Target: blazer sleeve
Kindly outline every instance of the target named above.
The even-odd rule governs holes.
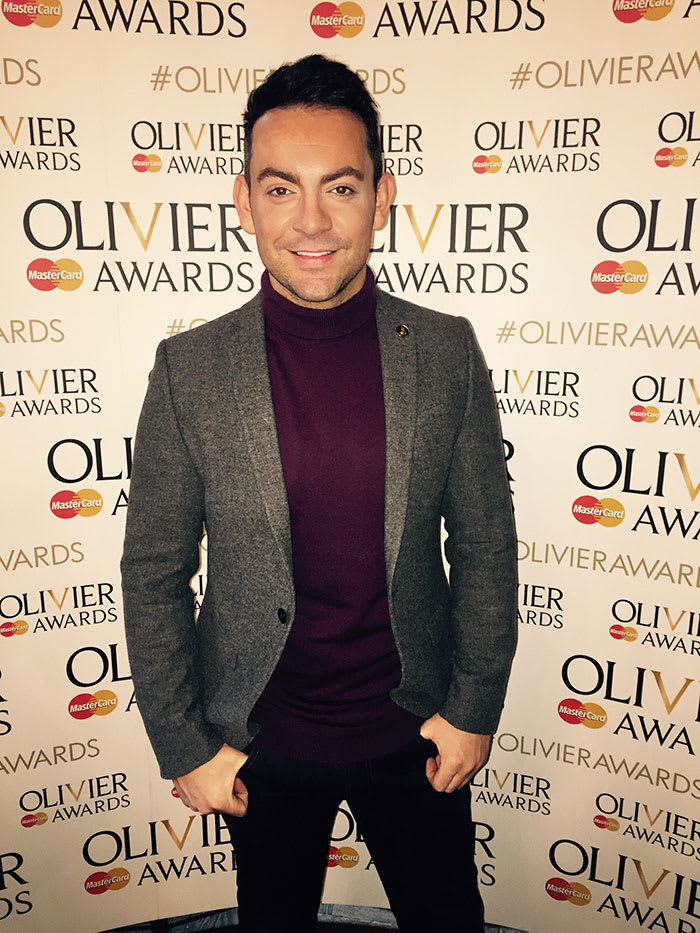
[[[193,595],[188,583],[199,567],[199,542],[203,533],[204,505],[203,483],[182,434],[171,390],[166,341],[159,344],[136,434],[123,555],[121,565],[127,647],[138,706],[164,778],[179,777],[213,757],[223,744],[205,723],[202,706]]]
[[[450,684],[441,715],[458,729],[481,734],[493,734],[498,725],[517,639],[517,540],[498,412],[488,370],[471,325],[463,319],[469,380],[465,408],[454,448],[442,505],[447,535],[445,552],[448,563],[451,595],[451,626],[453,641],[453,664]]]

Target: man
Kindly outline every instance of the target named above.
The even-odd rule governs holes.
[[[246,169],[235,181],[234,198],[243,230],[254,235],[265,270],[261,293],[240,309],[159,345],[137,434],[122,571],[129,652],[139,706],[164,777],[173,780],[183,803],[199,813],[224,813],[237,854],[239,919],[245,931],[314,931],[334,815],[341,800],[348,799],[402,931],[481,931],[484,917],[474,865],[468,782],[485,763],[501,709],[516,638],[515,542],[511,503],[496,410],[486,367],[467,321],[415,306],[377,291],[367,264],[373,233],[386,225],[395,194],[394,178],[383,172],[376,107],[359,78],[342,64],[312,55],[276,71],[250,96],[245,116]],[[196,625],[188,582],[198,568],[198,543],[206,527],[209,582]],[[449,585],[442,566],[440,517],[445,519]],[[269,853],[281,843],[289,847],[281,865]]]

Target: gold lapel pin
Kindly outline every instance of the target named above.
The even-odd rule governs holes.
[[[406,337],[409,333],[409,328],[404,323],[396,327],[396,332],[399,337]]]

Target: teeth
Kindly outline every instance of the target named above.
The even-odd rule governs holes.
[[[326,255],[330,255],[333,251],[329,250],[327,251],[320,251],[316,252],[306,251],[295,251],[295,254],[301,256],[317,257]]]

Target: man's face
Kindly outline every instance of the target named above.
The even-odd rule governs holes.
[[[268,271],[274,288],[297,305],[319,308],[333,308],[361,290],[373,232],[385,227],[395,192],[394,177],[384,174],[374,190],[373,167],[367,147],[365,125],[347,110],[295,106],[270,110],[253,125],[249,186],[241,175],[234,184],[234,199],[244,231],[255,234],[260,258]]]

